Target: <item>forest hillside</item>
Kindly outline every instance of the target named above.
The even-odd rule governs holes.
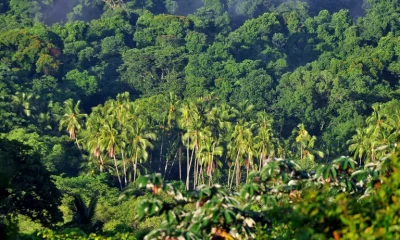
[[[399,150],[397,144],[400,138],[400,2],[395,0],[70,0],[0,0],[0,239],[309,239],[400,239]]]

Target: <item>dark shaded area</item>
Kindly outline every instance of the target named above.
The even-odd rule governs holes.
[[[11,141],[1,138],[0,141],[0,162],[1,166],[0,175],[0,219],[12,223],[12,216],[15,214],[22,214],[28,216],[33,220],[39,220],[43,225],[48,227],[52,224],[62,220],[62,215],[58,208],[61,202],[61,194],[52,181],[49,173],[41,163],[38,154],[34,152],[28,147],[16,141]],[[3,223],[0,235],[4,236],[5,226],[3,221]]]

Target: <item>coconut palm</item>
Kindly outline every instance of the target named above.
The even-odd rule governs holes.
[[[196,188],[198,181],[198,177],[199,169],[202,165],[199,165],[199,160],[197,154],[198,153],[200,148],[201,148],[202,140],[207,137],[211,137],[211,132],[209,128],[202,128],[202,124],[201,119],[199,115],[198,114],[189,127],[188,127],[186,131],[187,131],[182,137],[183,141],[187,140],[191,144],[188,146],[186,146],[192,150],[192,152],[188,168],[188,169],[190,173],[191,164],[194,163],[194,172],[193,176],[194,180],[193,184],[193,188]],[[187,175],[187,182],[189,182],[189,172]]]
[[[84,142],[86,143],[85,147],[88,152],[93,156],[100,161],[99,167],[101,172],[105,170],[104,165],[105,167],[101,149],[100,148],[100,132],[101,128],[104,123],[104,119],[101,112],[102,108],[101,107],[97,107],[92,109],[92,113],[89,116],[86,122],[86,129],[84,130],[84,134],[82,134],[84,137]]]
[[[37,96],[31,93],[20,92],[16,92],[14,96],[12,96],[12,105],[17,113],[21,115],[19,116],[26,117],[24,116],[28,117],[31,116],[32,110],[36,110],[31,104],[33,100],[35,100],[39,99],[39,96]]]
[[[137,119],[132,125],[128,126],[127,139],[127,151],[132,160],[133,167],[134,171],[134,175],[133,179],[135,182],[137,175],[137,165],[142,162],[148,160],[148,154],[147,150],[154,147],[150,141],[156,139],[156,134],[152,132],[148,131],[147,127],[142,119]]]
[[[356,130],[356,134],[352,137],[353,138],[347,142],[351,145],[349,145],[349,151],[354,153],[354,158],[359,160],[359,165],[363,160],[366,164],[367,163],[371,161],[375,161],[377,158],[376,149],[380,146],[382,145],[379,139],[373,131],[373,128],[369,127],[371,128],[362,129],[358,129]]]
[[[231,107],[227,104],[222,104],[218,106],[214,106],[206,115],[207,121],[207,126],[210,126],[213,136],[216,140],[217,141],[222,141],[224,137],[228,135],[228,133],[232,128],[232,123],[233,119],[237,116],[237,111],[235,108]]]
[[[251,167],[254,155],[253,154],[253,135],[252,130],[254,127],[253,123],[240,120],[235,126],[231,136],[231,142],[228,147],[229,153],[229,157],[234,160],[234,168],[232,178],[234,174],[236,177],[236,186],[238,187],[240,183],[241,175],[241,167],[244,162],[247,168]],[[232,186],[233,182],[233,178],[232,181],[228,185]],[[243,161],[247,158],[246,162]]]
[[[125,92],[125,93],[118,94],[115,101],[108,101],[105,107],[108,109],[108,115],[112,115],[118,120],[121,125],[124,125],[127,121],[131,115],[132,105],[130,101],[130,96],[129,92]]]
[[[78,194],[72,194],[73,200],[73,204],[71,208],[73,215],[72,222],[66,224],[66,226],[74,227],[78,227],[86,231],[91,232],[98,222],[94,220],[95,211],[98,201],[98,193],[96,192],[90,199],[89,203],[87,205],[84,199]]]
[[[179,105],[180,101],[176,95],[174,93],[170,92],[167,100],[168,102],[168,110],[166,120],[167,125],[170,130],[172,128],[177,116],[177,106]]]
[[[318,157],[323,158],[324,156],[323,152],[314,149],[316,138],[315,136],[311,136],[305,128],[304,124],[298,124],[297,129],[293,130],[293,133],[297,135],[295,139],[296,143],[295,143],[300,153],[300,164],[304,168],[308,169],[314,167],[315,167],[315,156],[320,156]]]
[[[113,117],[117,120],[118,140],[117,140],[119,144],[122,162],[123,166],[124,184],[127,185],[127,174],[126,157],[125,159],[127,149],[128,141],[127,125],[128,125],[130,121],[135,119],[135,117],[132,113],[134,109],[133,110],[133,105],[130,101],[130,95],[128,91],[124,93],[118,94],[115,101],[113,100],[107,102],[105,107],[107,110],[107,115]]]
[[[218,142],[216,141],[211,137],[205,137],[202,141],[201,148],[199,149],[198,156],[199,160],[200,158],[200,162],[205,169],[206,167],[206,173],[208,177],[209,181],[209,186],[211,186],[213,182],[213,180],[212,175],[215,170],[217,166],[222,167],[222,162],[220,162],[217,158],[217,157],[221,157],[223,154],[223,147],[218,145],[217,146]]]
[[[166,102],[167,102],[168,106],[163,112],[162,117],[162,121],[163,122],[159,123],[161,131],[161,142],[160,151],[159,170],[161,170],[161,164],[163,156],[164,142],[165,138],[165,134],[172,134],[172,132],[176,118],[177,112],[177,107],[179,103],[179,99],[178,98],[174,93],[170,92],[168,97],[165,98]],[[179,169],[180,167],[179,173],[181,177],[181,157],[179,157]],[[168,162],[169,158],[166,158],[165,169],[164,171],[165,173],[168,166]],[[178,132],[177,137],[179,138],[179,134]],[[176,139],[177,140],[179,141],[179,139]]]
[[[260,171],[262,167],[264,162],[265,162],[267,157],[269,158],[273,153],[274,149],[273,143],[272,124],[272,118],[268,116],[265,112],[261,112],[257,114],[258,119],[257,120],[257,135],[256,135],[254,140],[255,144],[254,147],[259,155],[259,169]]]
[[[69,99],[64,102],[64,113],[65,113],[60,121],[60,125],[59,128],[60,130],[65,129],[69,132],[70,139],[76,140],[75,141],[79,149],[81,148],[77,137],[76,134],[82,127],[82,120],[88,117],[87,116],[86,114],[82,114],[79,109],[80,101],[78,101],[75,105],[73,99]]]
[[[118,138],[118,131],[114,128],[115,123],[115,119],[111,116],[106,119],[104,125],[101,127],[100,132],[100,139],[99,141],[100,149],[107,152],[110,158],[112,158],[114,162],[115,171],[116,171],[121,191],[122,189],[122,184],[120,176],[117,162],[116,157],[118,149],[119,151]]]
[[[188,190],[189,186],[190,172],[193,158],[194,150],[192,150],[192,153],[190,157],[190,148],[191,150],[193,145],[194,147],[196,144],[191,143],[191,137],[188,136],[192,135],[188,133],[192,130],[188,129],[193,129],[193,125],[198,125],[199,123],[199,115],[198,110],[196,105],[192,102],[185,101],[184,103],[183,101],[181,108],[179,108],[179,112],[181,113],[180,117],[178,120],[179,127],[184,131],[187,132],[182,135],[182,142],[186,147],[187,166],[186,177],[186,190]]]

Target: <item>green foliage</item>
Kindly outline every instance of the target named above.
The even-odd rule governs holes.
[[[118,233],[113,236],[104,236],[93,233],[89,234],[87,234],[78,229],[70,228],[72,229],[64,229],[63,231],[57,232],[50,230],[46,230],[40,231],[36,234],[34,234],[32,239],[63,239],[70,240],[74,239],[89,240],[93,240],[102,239],[107,240],[111,239],[111,240],[115,239],[115,240],[119,239],[124,240],[136,240],[137,238],[128,233]]]
[[[28,216],[33,220],[38,220],[45,226],[49,226],[53,223],[61,220],[61,214],[57,207],[60,203],[61,194],[50,178],[50,174],[43,166],[40,161],[38,153],[27,146],[22,144],[17,141],[12,141],[2,138],[1,141],[0,158],[2,167],[1,176],[1,183],[0,214],[2,218],[6,217],[10,217],[16,214],[22,214]]]
[[[332,197],[331,187],[319,189],[306,184],[301,188],[299,183],[305,180],[283,180],[287,185],[278,180],[286,172],[278,169],[294,167],[290,162],[283,161],[270,163],[259,172],[252,173],[251,182],[243,186],[239,195],[233,193],[228,195],[217,185],[210,188],[200,187],[194,192],[188,193],[182,193],[168,184],[163,184],[159,175],[148,176],[138,179],[138,185],[153,190],[154,196],[143,201],[139,208],[138,217],[160,215],[164,216],[164,221],[160,229],[151,232],[144,239],[158,239],[174,237],[200,238],[215,237],[221,237],[227,239],[234,239],[247,238],[256,233],[258,237],[264,236],[272,239],[275,234],[280,233],[284,239],[299,238],[323,239],[332,237],[337,238],[397,238],[399,233],[396,229],[398,225],[398,187],[399,179],[397,173],[399,161],[396,154],[389,157],[389,162],[381,158],[385,170],[378,174],[379,181],[375,181],[373,187],[375,192],[366,197],[364,195],[358,202],[356,195],[350,193],[351,189]],[[323,179],[338,179],[337,170],[344,172],[355,167],[355,162],[348,158],[343,157],[334,161],[331,167],[322,167]],[[165,191],[176,199],[173,203],[166,202],[159,195]],[[185,210],[182,205],[188,202],[196,202],[197,209],[190,211]],[[280,187],[271,189],[273,182],[280,183]],[[282,193],[291,201],[285,204],[285,198]],[[280,202],[272,201],[274,197]]]
[[[69,0],[0,0],[0,114],[1,162],[0,238],[16,237],[20,227],[20,238],[83,239],[130,239],[178,237],[193,238],[319,239],[398,238],[396,181],[394,172],[396,147],[399,140],[399,116],[400,32],[399,2],[392,0],[307,0],[299,1],[257,0]],[[64,223],[57,223],[60,218],[57,208],[61,197],[49,179],[50,173],[55,175],[57,186],[63,194],[60,208],[64,215]],[[150,186],[157,196],[152,196],[137,186]],[[121,190],[134,195],[118,200]],[[162,175],[157,175],[143,176],[156,171]]]

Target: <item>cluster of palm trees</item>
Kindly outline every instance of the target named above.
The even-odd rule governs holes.
[[[400,132],[400,101],[394,100],[384,104],[377,104],[372,107],[373,113],[366,119],[364,127],[356,130],[356,134],[348,141],[349,145],[349,150],[354,153],[354,159],[358,160],[360,163],[365,163],[374,162],[380,159],[396,147],[399,140]]]
[[[259,170],[268,162],[275,158],[286,157],[290,152],[286,150],[274,135],[272,127],[273,121],[271,117],[263,111],[255,113],[252,105],[247,102],[243,102],[234,107],[224,103],[217,104],[218,100],[212,96],[182,101],[172,94],[166,97],[164,103],[165,108],[161,112],[161,116],[153,116],[160,113],[143,112],[139,110],[139,105],[135,102],[130,101],[129,93],[118,94],[115,100],[109,100],[104,104],[93,108],[90,115],[82,114],[79,109],[79,102],[75,103],[71,99],[64,102],[65,114],[60,123],[60,129],[66,129],[79,148],[83,148],[97,162],[98,170],[103,171],[107,170],[114,173],[121,188],[131,182],[135,181],[144,169],[143,163],[149,159],[149,155],[159,154],[160,160],[157,171],[161,171],[161,164],[164,164],[164,177],[171,162],[173,167],[175,160],[179,159],[179,178],[182,179],[182,165],[186,167],[186,190],[205,184],[212,185],[216,171],[227,171],[227,176],[222,176],[229,187],[238,186],[247,179],[250,171]],[[299,149],[301,159],[312,156],[311,149],[314,145],[315,137],[310,136],[303,125],[299,125],[298,136],[295,144]],[[186,164],[181,163],[186,157]],[[167,156],[166,152],[174,152]]]

